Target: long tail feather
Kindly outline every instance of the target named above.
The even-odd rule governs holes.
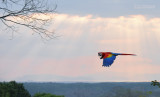
[[[113,53],[111,54],[118,55],[128,55],[137,56],[135,54],[131,54],[121,53]]]
[[[128,55],[137,56],[134,54],[129,54],[121,53],[118,55]]]

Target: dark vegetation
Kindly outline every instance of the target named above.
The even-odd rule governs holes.
[[[64,97],[160,97],[160,88],[152,86],[151,83],[152,82],[112,82],[94,83],[55,83],[51,82],[43,83],[37,83],[32,82],[28,83],[24,83],[25,88],[28,90],[31,95],[33,95],[36,93],[49,93],[59,95],[64,95]]]
[[[156,86],[158,86],[160,89],[160,83],[158,82],[156,81],[158,80],[155,80],[151,82],[151,85]]]
[[[65,97],[63,96],[59,96],[48,93],[37,93],[32,97]]]
[[[39,83],[30,82],[24,83],[18,83],[14,81],[8,82],[0,82],[0,97],[160,97],[160,88],[158,87],[156,87],[160,85],[160,83],[155,80],[156,81],[148,82],[112,82],[94,83],[55,83],[51,82]]]
[[[0,82],[0,97],[31,97],[31,95],[29,93],[24,87],[22,83],[18,83],[14,81],[10,81],[12,82]],[[48,93],[36,93],[32,96],[35,97],[65,97],[63,96],[59,96]]]
[[[24,88],[23,84],[19,83],[14,82],[16,81],[12,81],[10,82],[0,82],[0,97],[31,97],[31,96],[28,91]]]

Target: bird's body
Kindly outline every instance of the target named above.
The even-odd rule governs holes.
[[[98,56],[100,56],[100,59],[103,59],[103,65],[101,66],[107,66],[108,67],[113,63],[116,58],[116,56],[121,55],[136,55],[134,54],[130,54],[120,53],[106,52],[100,52],[99,51]]]

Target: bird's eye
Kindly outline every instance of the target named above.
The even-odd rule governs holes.
[[[100,53],[98,53],[98,56],[102,56],[102,54]]]

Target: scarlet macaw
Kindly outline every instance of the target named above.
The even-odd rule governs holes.
[[[131,55],[135,56],[135,54],[128,54],[120,53],[106,52],[100,52],[99,51],[98,56],[100,56],[100,59],[103,59],[103,65],[101,66],[107,66],[107,67],[111,66],[111,65],[114,61],[116,58],[116,56],[121,55]]]

